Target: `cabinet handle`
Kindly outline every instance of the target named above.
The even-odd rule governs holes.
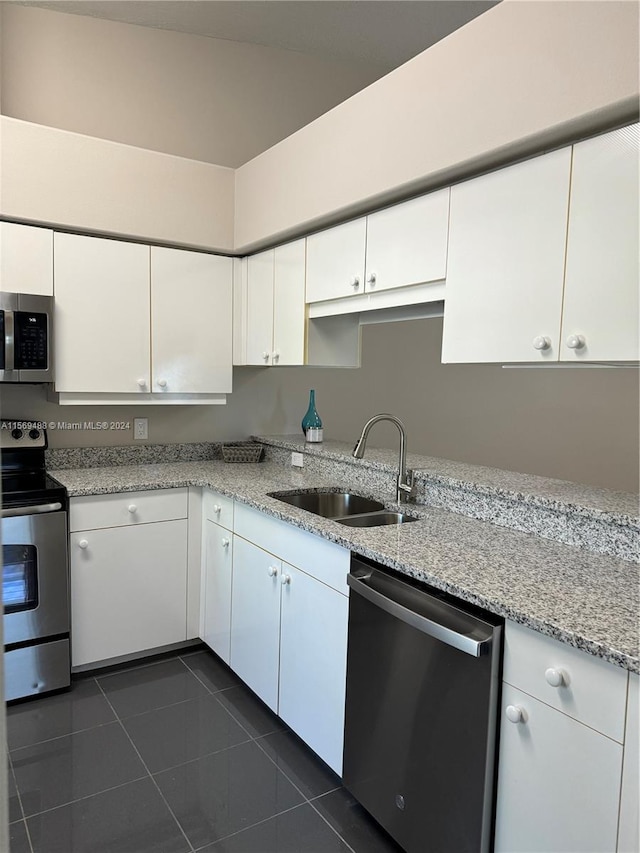
[[[226,548],[229,546],[230,542],[231,541],[227,538],[222,538],[221,541],[222,546],[225,548]]]
[[[137,506],[134,504],[132,504],[128,506],[128,512],[132,514],[137,512]]]
[[[262,354],[263,359],[266,363],[267,362],[269,361],[270,354],[266,351],[265,350]]]
[[[350,280],[350,285],[355,289],[359,288],[360,284],[360,280],[358,276],[353,276]]]
[[[370,272],[367,277],[365,282],[371,285],[375,285],[377,276],[375,272]]]
[[[568,348],[573,349],[581,349],[586,346],[586,341],[583,335],[570,335],[567,339],[566,343]]]
[[[273,363],[277,363],[279,360],[280,355],[279,351],[274,351],[272,355],[272,359]]]
[[[536,336],[533,341],[533,347],[537,350],[541,351],[549,349],[551,346],[551,341],[549,337],[545,336]]]
[[[506,715],[508,720],[513,723],[526,722],[526,714],[525,709],[518,705],[508,705],[506,708]]]
[[[159,379],[158,382],[159,387],[164,388],[168,387],[167,386],[167,380],[165,379]]]
[[[87,549],[89,544],[87,539],[82,539],[78,541],[78,547],[82,549]]]
[[[145,388],[147,384],[147,383],[146,379],[142,378],[137,379],[137,383],[140,388]]]
[[[277,567],[273,566],[269,566],[268,571],[268,576],[273,577],[277,575],[278,571]]]
[[[214,504],[213,507],[213,511],[215,514],[219,514],[221,511],[221,505]]]
[[[290,575],[286,574],[282,574],[281,577],[281,583],[282,585],[286,585],[291,583],[291,579]]]
[[[558,688],[556,687],[566,686],[568,683],[568,678],[566,673],[562,669],[552,667],[545,670],[545,679],[550,686]]]

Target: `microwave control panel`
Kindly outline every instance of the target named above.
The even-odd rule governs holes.
[[[14,311],[14,369],[21,370],[46,370],[48,366],[48,314],[35,312]]]

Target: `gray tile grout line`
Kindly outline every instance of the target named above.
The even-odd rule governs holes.
[[[156,789],[183,836],[191,852],[193,853],[194,849],[180,822],[177,818],[173,810],[170,806],[156,781],[150,771],[116,711],[112,705],[100,684],[97,684],[99,688],[115,714],[122,729],[139,758],[152,783]]]
[[[259,742],[260,739],[268,736],[268,734],[275,734],[275,732],[270,732],[270,733],[261,735],[257,737],[252,737],[252,741],[255,742],[258,747],[262,752],[271,762],[276,768],[303,798],[303,803],[298,805],[309,804],[316,813],[327,825],[338,837],[346,846],[352,853],[357,853],[353,849],[348,843],[340,834],[318,810],[313,804],[312,802],[287,774],[284,770],[278,766],[274,760],[266,751]],[[235,721],[244,729],[244,727],[231,711],[225,708]],[[198,677],[197,673],[193,672],[193,670],[190,670],[197,679]],[[272,815],[271,818],[265,819],[267,820],[277,816],[278,815]],[[250,827],[244,827],[242,831]],[[249,735],[250,733],[246,729],[245,730]],[[203,685],[209,689],[207,685]],[[329,791],[323,793],[331,793]],[[189,669],[188,665],[184,664]],[[223,692],[222,690],[217,692]],[[289,729],[283,729],[286,731]],[[331,789],[336,791],[337,789]],[[317,797],[313,799],[317,799]],[[290,809],[286,811],[290,811]],[[236,833],[232,833],[235,835]]]
[[[17,783],[15,773],[7,743],[7,754],[9,769],[12,776],[20,809],[22,816],[22,822],[24,823],[29,849],[33,853],[34,853],[34,850],[28,825],[27,823],[21,796]],[[19,821],[14,821],[14,823],[20,822]]]

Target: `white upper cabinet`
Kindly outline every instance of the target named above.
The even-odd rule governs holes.
[[[49,229],[4,222],[0,222],[0,291],[53,296],[53,232]]]
[[[142,394],[150,388],[150,337],[149,246],[84,236],[55,233],[55,387],[58,392]]]
[[[232,259],[186,251],[161,248],[98,238],[56,233],[54,239],[56,391],[60,392],[60,403],[157,403],[224,402],[224,394],[232,389]]]
[[[447,188],[383,210],[367,217],[365,292],[375,292],[410,285],[440,280],[446,278],[449,204],[450,190]]]
[[[366,218],[361,218],[310,236],[307,240],[306,301],[313,302],[344,297],[364,293],[366,230]]]
[[[639,233],[640,229],[638,196],[639,180],[639,125],[635,124],[574,145],[571,189],[560,360],[577,361],[603,360],[622,361],[639,359]]]
[[[522,362],[637,361],[640,357],[639,332],[639,303],[638,128],[636,124],[452,187],[448,262],[442,356],[442,362]]]
[[[151,265],[152,391],[160,393],[213,394],[231,392],[232,385],[232,259],[224,257],[174,249],[151,247]]]
[[[246,295],[245,359],[236,357],[235,363],[258,365],[300,365],[304,363],[305,325],[305,240],[299,240],[249,257],[247,262]]]
[[[382,210],[365,217],[310,236],[307,240],[307,302],[311,303],[364,294],[370,294],[401,287],[442,280],[446,277],[449,204],[450,190],[447,188]]]
[[[455,186],[451,190],[449,245],[442,357],[442,362],[535,362],[556,361],[558,357],[571,160],[571,148],[565,148]]]
[[[273,363],[283,365],[304,365],[305,355],[305,275],[306,241],[302,239],[274,248],[274,304],[273,327]]]

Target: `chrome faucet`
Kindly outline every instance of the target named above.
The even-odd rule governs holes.
[[[388,420],[396,425],[400,434],[399,463],[396,498],[398,503],[405,502],[414,494],[413,472],[406,470],[406,436],[404,426],[400,420],[394,416],[386,413],[382,413],[374,416],[365,423],[360,436],[353,450],[353,458],[363,458],[368,434],[372,426],[379,421]]]

